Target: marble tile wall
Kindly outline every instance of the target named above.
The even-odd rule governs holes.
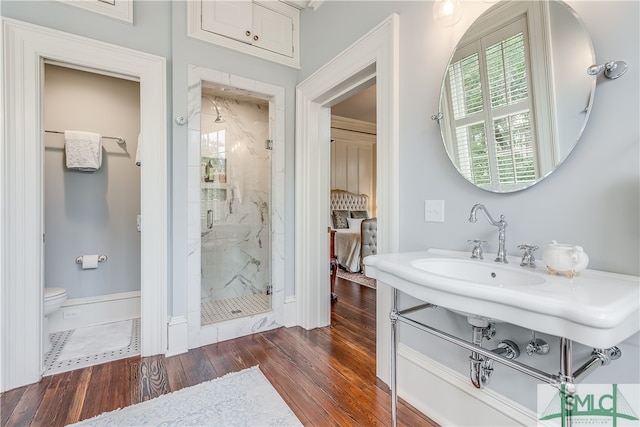
[[[285,162],[285,93],[282,87],[190,64],[188,72],[188,171],[188,183],[187,265],[187,316],[189,349],[283,326],[285,321],[284,258]],[[269,249],[271,293],[271,312],[201,326],[202,289],[203,273],[201,252],[207,253],[210,242],[201,237],[202,218],[201,197],[201,115],[203,86],[224,86],[234,93],[268,101],[268,126],[273,145],[271,161],[269,221],[270,227],[261,230],[260,235],[269,234],[269,243],[263,243],[261,247]],[[268,199],[259,186],[254,188],[254,196],[245,196],[259,204],[246,210],[263,214],[267,212],[261,198]],[[241,230],[232,230],[244,227],[241,223],[234,226],[218,227],[225,230],[232,240],[243,234]],[[257,179],[247,175],[247,185]],[[251,253],[246,259],[258,258]],[[225,111],[220,111],[225,115],[229,118]],[[239,192],[243,199],[245,195]]]
[[[267,292],[267,288],[270,284],[270,263],[271,151],[266,148],[265,142],[269,137],[268,102],[257,103],[209,96],[202,101],[201,116],[201,246],[201,302],[214,301]],[[224,123],[216,123],[217,113],[210,100],[216,103],[224,119]]]

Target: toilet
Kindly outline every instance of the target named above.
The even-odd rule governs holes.
[[[49,338],[48,316],[61,308],[64,303],[67,299],[67,291],[65,288],[53,287],[44,287],[44,309],[43,332],[43,343],[44,353],[50,351],[52,346],[51,342]]]

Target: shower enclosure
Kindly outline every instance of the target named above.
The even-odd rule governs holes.
[[[271,148],[269,138],[269,103],[265,100],[244,96],[231,97],[227,94],[203,90],[201,99],[200,148],[200,164],[201,298],[201,326],[237,318],[271,311],[271,187]]]

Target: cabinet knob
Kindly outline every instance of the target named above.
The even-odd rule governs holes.
[[[253,39],[254,41],[258,41],[259,39],[258,35],[254,35]]]
[[[250,36],[251,35],[251,31],[250,30],[246,30],[245,34],[247,35],[245,36]]]

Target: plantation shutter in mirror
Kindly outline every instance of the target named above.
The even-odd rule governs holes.
[[[477,185],[488,188],[533,181],[539,177],[536,149],[533,136],[532,117],[532,103],[525,18],[521,19],[482,37],[460,50],[460,58],[450,64],[446,88],[449,101],[449,122],[456,141],[455,150],[459,169],[466,178]],[[491,126],[484,125],[491,122]]]

